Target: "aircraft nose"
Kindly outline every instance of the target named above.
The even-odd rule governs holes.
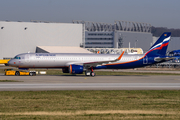
[[[9,60],[8,63],[9,66],[12,65],[12,60]]]
[[[13,60],[10,60],[8,63],[9,66],[15,66],[16,64],[17,63]]]

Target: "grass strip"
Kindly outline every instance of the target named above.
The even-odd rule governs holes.
[[[141,119],[148,118],[157,119],[180,119],[180,90],[137,90],[129,91],[131,90],[125,91],[126,90],[118,91],[112,91],[23,91],[4,91],[0,92],[0,119],[50,119],[48,118],[55,119],[115,119],[136,119],[134,118]],[[13,116],[11,113],[17,114]]]
[[[111,71],[95,71],[96,75],[100,75],[104,76],[108,75],[107,76],[113,75],[111,76],[121,76],[125,75],[129,76],[134,75],[180,75],[180,74],[176,73],[161,73],[147,72],[146,73],[142,72],[125,72]],[[68,73],[64,73],[60,70],[47,70],[47,75],[67,75],[72,76],[72,74]],[[75,74],[78,76],[79,75],[83,75],[81,74]]]

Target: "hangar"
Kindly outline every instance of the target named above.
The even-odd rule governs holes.
[[[136,49],[134,48],[141,48],[145,53],[153,43],[153,40],[151,32],[151,24],[125,21],[114,21],[114,24],[102,23],[91,22],[85,21],[72,21],[72,23],[54,23],[38,21],[24,22],[20,22],[0,21],[0,59],[7,58],[11,58],[20,53],[25,53],[32,52],[30,53],[39,52],[66,52],[77,53],[81,52],[85,53],[89,53],[89,52],[81,48],[85,48],[92,52],[92,50],[96,51],[102,50],[101,54],[102,53],[119,53],[112,50],[113,49],[118,51],[122,51],[121,48],[126,48],[126,52],[131,51]],[[98,49],[92,49],[96,47]],[[138,52],[139,49],[135,50]]]
[[[32,52],[32,53],[36,52],[37,46],[70,46],[79,47],[82,42],[82,34],[83,36],[82,24],[64,23],[55,23],[35,22],[18,22],[0,21],[0,59],[7,58],[11,58],[20,53],[25,53]]]
[[[37,46],[36,49],[36,53],[93,53],[85,49],[80,47],[68,46]]]

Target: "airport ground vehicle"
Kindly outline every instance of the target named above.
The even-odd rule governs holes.
[[[36,72],[34,71],[22,71],[10,69],[5,69],[4,72],[5,70],[5,75],[14,75],[18,76],[25,75],[35,76],[36,74]]]
[[[0,64],[8,64],[8,61],[11,59],[0,59]]]

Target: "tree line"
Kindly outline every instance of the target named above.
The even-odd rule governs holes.
[[[174,28],[170,29],[169,29],[165,27],[156,27],[152,26],[151,28],[151,32],[153,36],[158,37],[162,35],[162,33],[167,32],[171,32],[171,36],[174,37],[180,37],[180,29],[172,29]]]

